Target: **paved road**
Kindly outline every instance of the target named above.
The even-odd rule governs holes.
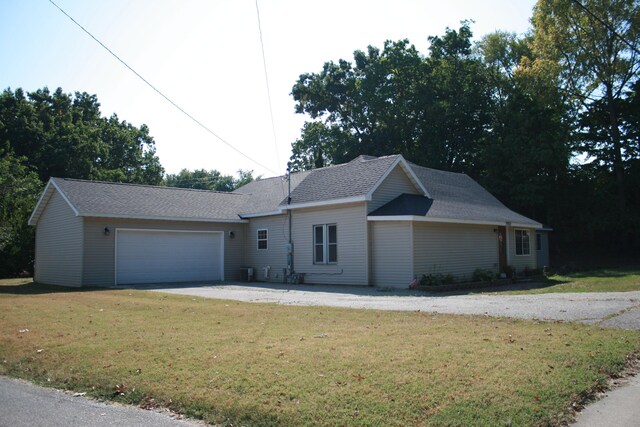
[[[640,291],[607,293],[565,293],[530,295],[459,295],[437,296],[407,290],[387,291],[366,287],[303,285],[289,286],[273,284],[248,286],[244,284],[220,284],[208,286],[146,287],[148,289],[171,293],[204,297],[264,303],[276,303],[290,305],[329,306],[352,308],[417,311],[462,314],[469,314],[530,319],[574,321],[600,325],[604,327],[631,329],[640,329]]]
[[[79,396],[75,397],[71,394],[54,389],[39,387],[23,381],[0,377],[0,427],[30,427],[75,426],[117,427],[127,426],[154,427],[181,427],[200,426],[204,424],[173,419],[165,414],[140,409],[135,407],[104,403]]]

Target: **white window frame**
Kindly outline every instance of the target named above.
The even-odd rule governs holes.
[[[514,233],[515,253],[516,256],[531,256],[531,231],[524,229],[514,229]],[[518,243],[518,234],[521,233],[520,246]],[[526,236],[526,246],[524,245],[525,241]],[[528,249],[525,254],[525,248]],[[520,253],[517,252],[520,251]]]
[[[257,238],[257,250],[268,250],[268,229],[258,229],[256,234]],[[261,232],[265,232],[265,237],[263,238],[259,237]],[[265,247],[263,248],[259,247],[261,242],[265,242]]]
[[[321,224],[313,225],[312,229],[313,237],[313,248],[312,252],[313,264],[319,265],[328,264],[338,264],[338,251],[337,224],[333,223],[331,224]],[[335,243],[329,243],[329,227],[335,227],[336,237]],[[336,249],[335,260],[330,262],[329,257],[330,251],[329,249],[332,244]],[[318,261],[316,257],[316,247],[322,244],[322,260]],[[322,229],[322,243],[317,243],[316,238],[316,229]]]

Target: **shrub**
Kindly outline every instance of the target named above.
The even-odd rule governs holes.
[[[496,278],[496,274],[492,271],[487,269],[477,268],[473,273],[472,277],[472,281],[477,282],[491,282],[495,280]]]
[[[426,287],[433,286],[437,286],[453,284],[456,280],[452,274],[433,273],[426,275],[422,275],[420,282],[420,286]]]

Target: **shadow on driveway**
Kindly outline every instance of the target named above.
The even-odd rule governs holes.
[[[309,293],[339,294],[344,295],[377,297],[375,296],[393,296],[430,297],[466,295],[472,295],[484,292],[504,292],[509,291],[539,289],[560,284],[566,282],[551,280],[545,282],[535,281],[495,286],[489,286],[481,288],[467,289],[443,292],[437,292],[425,290],[414,290],[410,289],[349,285],[303,284],[298,285],[267,282],[202,282],[150,284],[114,287],[119,289],[160,290],[168,289],[207,288],[242,289],[266,292],[289,292],[293,291]]]

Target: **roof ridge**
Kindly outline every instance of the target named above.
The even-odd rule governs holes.
[[[216,190],[194,189],[190,188],[174,187],[163,185],[140,184],[136,183],[129,183],[115,182],[95,180],[90,180],[70,178],[51,177],[51,179],[67,181],[103,184],[113,185],[117,185],[133,187],[141,187],[157,189],[170,190],[190,191],[195,192],[214,193],[221,194],[244,195],[246,194],[223,191]]]

